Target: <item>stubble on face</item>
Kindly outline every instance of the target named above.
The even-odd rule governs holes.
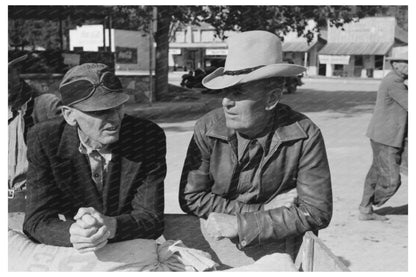
[[[268,92],[264,86],[264,81],[256,81],[258,82],[249,83],[234,87],[224,90],[225,95],[223,101],[223,105],[226,121],[226,126],[237,131],[242,134],[252,137],[262,132],[267,127],[271,114],[266,109],[267,104]]]
[[[121,124],[121,120],[125,113],[122,111],[112,109],[111,111],[89,112],[84,112],[78,111],[77,118],[77,125],[81,132],[85,135],[86,143],[93,148],[102,148],[107,146],[110,144],[118,141]]]

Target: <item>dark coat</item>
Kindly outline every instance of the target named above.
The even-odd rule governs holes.
[[[276,109],[275,119],[277,123],[275,127],[269,153],[260,163],[260,179],[254,179],[249,190],[243,191],[237,184],[238,180],[237,144],[235,131],[226,127],[223,109],[217,109],[201,118],[196,124],[193,137],[188,150],[181,179],[179,198],[181,207],[185,212],[206,218],[212,212],[226,213],[236,215],[238,219],[239,245],[241,247],[273,241],[283,240],[290,237],[302,236],[306,231],[324,228],[329,224],[332,214],[332,194],[329,168],[323,138],[319,129],[312,121],[305,116],[292,110],[288,106],[279,104]],[[270,202],[275,196],[294,188],[298,191],[299,203],[288,208],[284,206],[264,212],[264,204]]]
[[[71,247],[69,228],[74,222],[73,218],[80,207],[92,207],[105,215],[115,217],[117,221],[117,229],[115,238],[110,241],[117,241],[138,238],[157,238],[163,233],[164,189],[164,180],[166,173],[166,163],[165,159],[166,149],[165,135],[161,128],[148,120],[125,116],[122,122],[119,141],[112,146],[113,158],[109,164],[102,194],[99,193],[92,179],[88,157],[80,153],[78,149],[80,143],[76,127],[69,126],[63,119],[53,120],[36,125],[30,130],[28,138],[28,156],[29,164],[27,193],[26,214],[23,228],[25,233],[33,240],[46,244]],[[65,215],[66,221],[59,220],[58,215]]]
[[[374,112],[367,131],[367,136],[376,142],[386,145],[399,148],[403,147],[404,138],[407,137],[408,107],[408,90],[404,83],[404,79],[393,71],[384,77],[380,85],[377,96]]]

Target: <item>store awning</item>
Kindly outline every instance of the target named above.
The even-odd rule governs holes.
[[[343,64],[348,65],[350,60],[350,55],[319,55],[319,62],[322,64]]]
[[[306,52],[310,50],[316,43],[318,41],[311,42],[309,45],[306,40],[307,39],[303,39],[303,41],[288,41],[283,42],[282,47],[282,51],[285,52]]]
[[[359,43],[355,42],[348,42],[346,43],[329,43],[322,48],[319,52],[319,54],[330,55],[385,55],[390,49],[393,45],[393,42],[363,42]]]
[[[170,48],[227,48],[227,44],[223,42],[210,42],[192,43],[173,42],[169,43],[169,45]]]
[[[393,42],[347,42],[345,43],[329,43],[322,48],[319,52],[319,54],[326,55],[386,55],[393,45]]]

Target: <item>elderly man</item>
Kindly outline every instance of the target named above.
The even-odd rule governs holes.
[[[319,129],[310,119],[287,106],[279,103],[284,86],[284,77],[296,76],[306,69],[301,66],[282,63],[282,51],[280,38],[266,31],[249,31],[230,37],[228,41],[228,54],[224,68],[220,68],[203,79],[203,86],[221,93],[223,107],[210,112],[197,121],[187,154],[182,174],[179,195],[181,208],[186,212],[207,219],[206,229],[216,239],[229,238],[237,241],[237,246],[241,248],[273,242],[282,242],[295,237],[298,241],[307,230],[316,231],[329,225],[332,213],[332,194],[329,168],[323,138]]]
[[[27,150],[27,140],[28,130],[35,124],[61,115],[60,107],[61,103],[58,97],[51,93],[41,94],[22,79],[19,74],[19,68],[22,62],[28,59],[29,55],[27,54],[12,60],[8,64],[8,133],[9,137],[8,144],[8,200],[9,212],[20,212],[24,211],[25,204],[28,163],[26,156]]]
[[[59,87],[62,97],[64,118],[40,124],[34,127],[29,135],[28,152],[29,167],[28,178],[28,196],[23,230],[30,238],[38,242],[51,245],[73,247],[82,252],[98,250],[108,242],[120,241],[137,238],[158,238],[163,231],[164,181],[166,170],[165,156],[166,152],[165,136],[163,130],[155,124],[147,120],[124,115],[123,105],[128,99],[128,95],[122,92],[121,82],[105,64],[86,63],[72,68],[65,75]]]
[[[380,206],[387,202],[401,186],[400,168],[403,150],[407,147],[408,100],[408,88],[407,84],[408,74],[408,61],[407,51],[386,59],[391,61],[392,71],[385,76],[380,85],[377,96],[374,112],[367,131],[367,136],[369,137],[373,153],[373,159],[372,164],[365,180],[364,189],[361,203],[359,207],[359,220],[378,220],[383,221],[389,219],[383,215],[379,215],[373,211],[373,205]]]

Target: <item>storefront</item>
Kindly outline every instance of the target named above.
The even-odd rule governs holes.
[[[222,66],[225,60],[227,53],[226,44],[222,42],[223,43],[170,43],[169,56],[169,65],[170,69],[174,71],[178,70],[185,71],[193,70],[200,68],[204,68],[212,66]]]
[[[320,74],[330,77],[336,76],[343,77],[376,78],[381,78],[386,74],[389,67],[385,62],[385,57],[390,56],[393,47],[407,45],[407,32],[399,28],[396,23],[396,19],[392,17],[375,17],[371,18],[365,18],[355,23],[345,24],[342,30],[332,26],[328,30],[328,42],[319,52],[319,64],[324,66],[325,70]]]
[[[282,48],[284,56],[283,59],[284,61],[304,66],[307,68],[306,76],[314,76],[318,74],[318,51],[326,44],[326,40],[322,38],[315,34],[314,39],[308,43],[305,37],[298,37],[296,33],[290,33],[285,36],[283,41]]]

